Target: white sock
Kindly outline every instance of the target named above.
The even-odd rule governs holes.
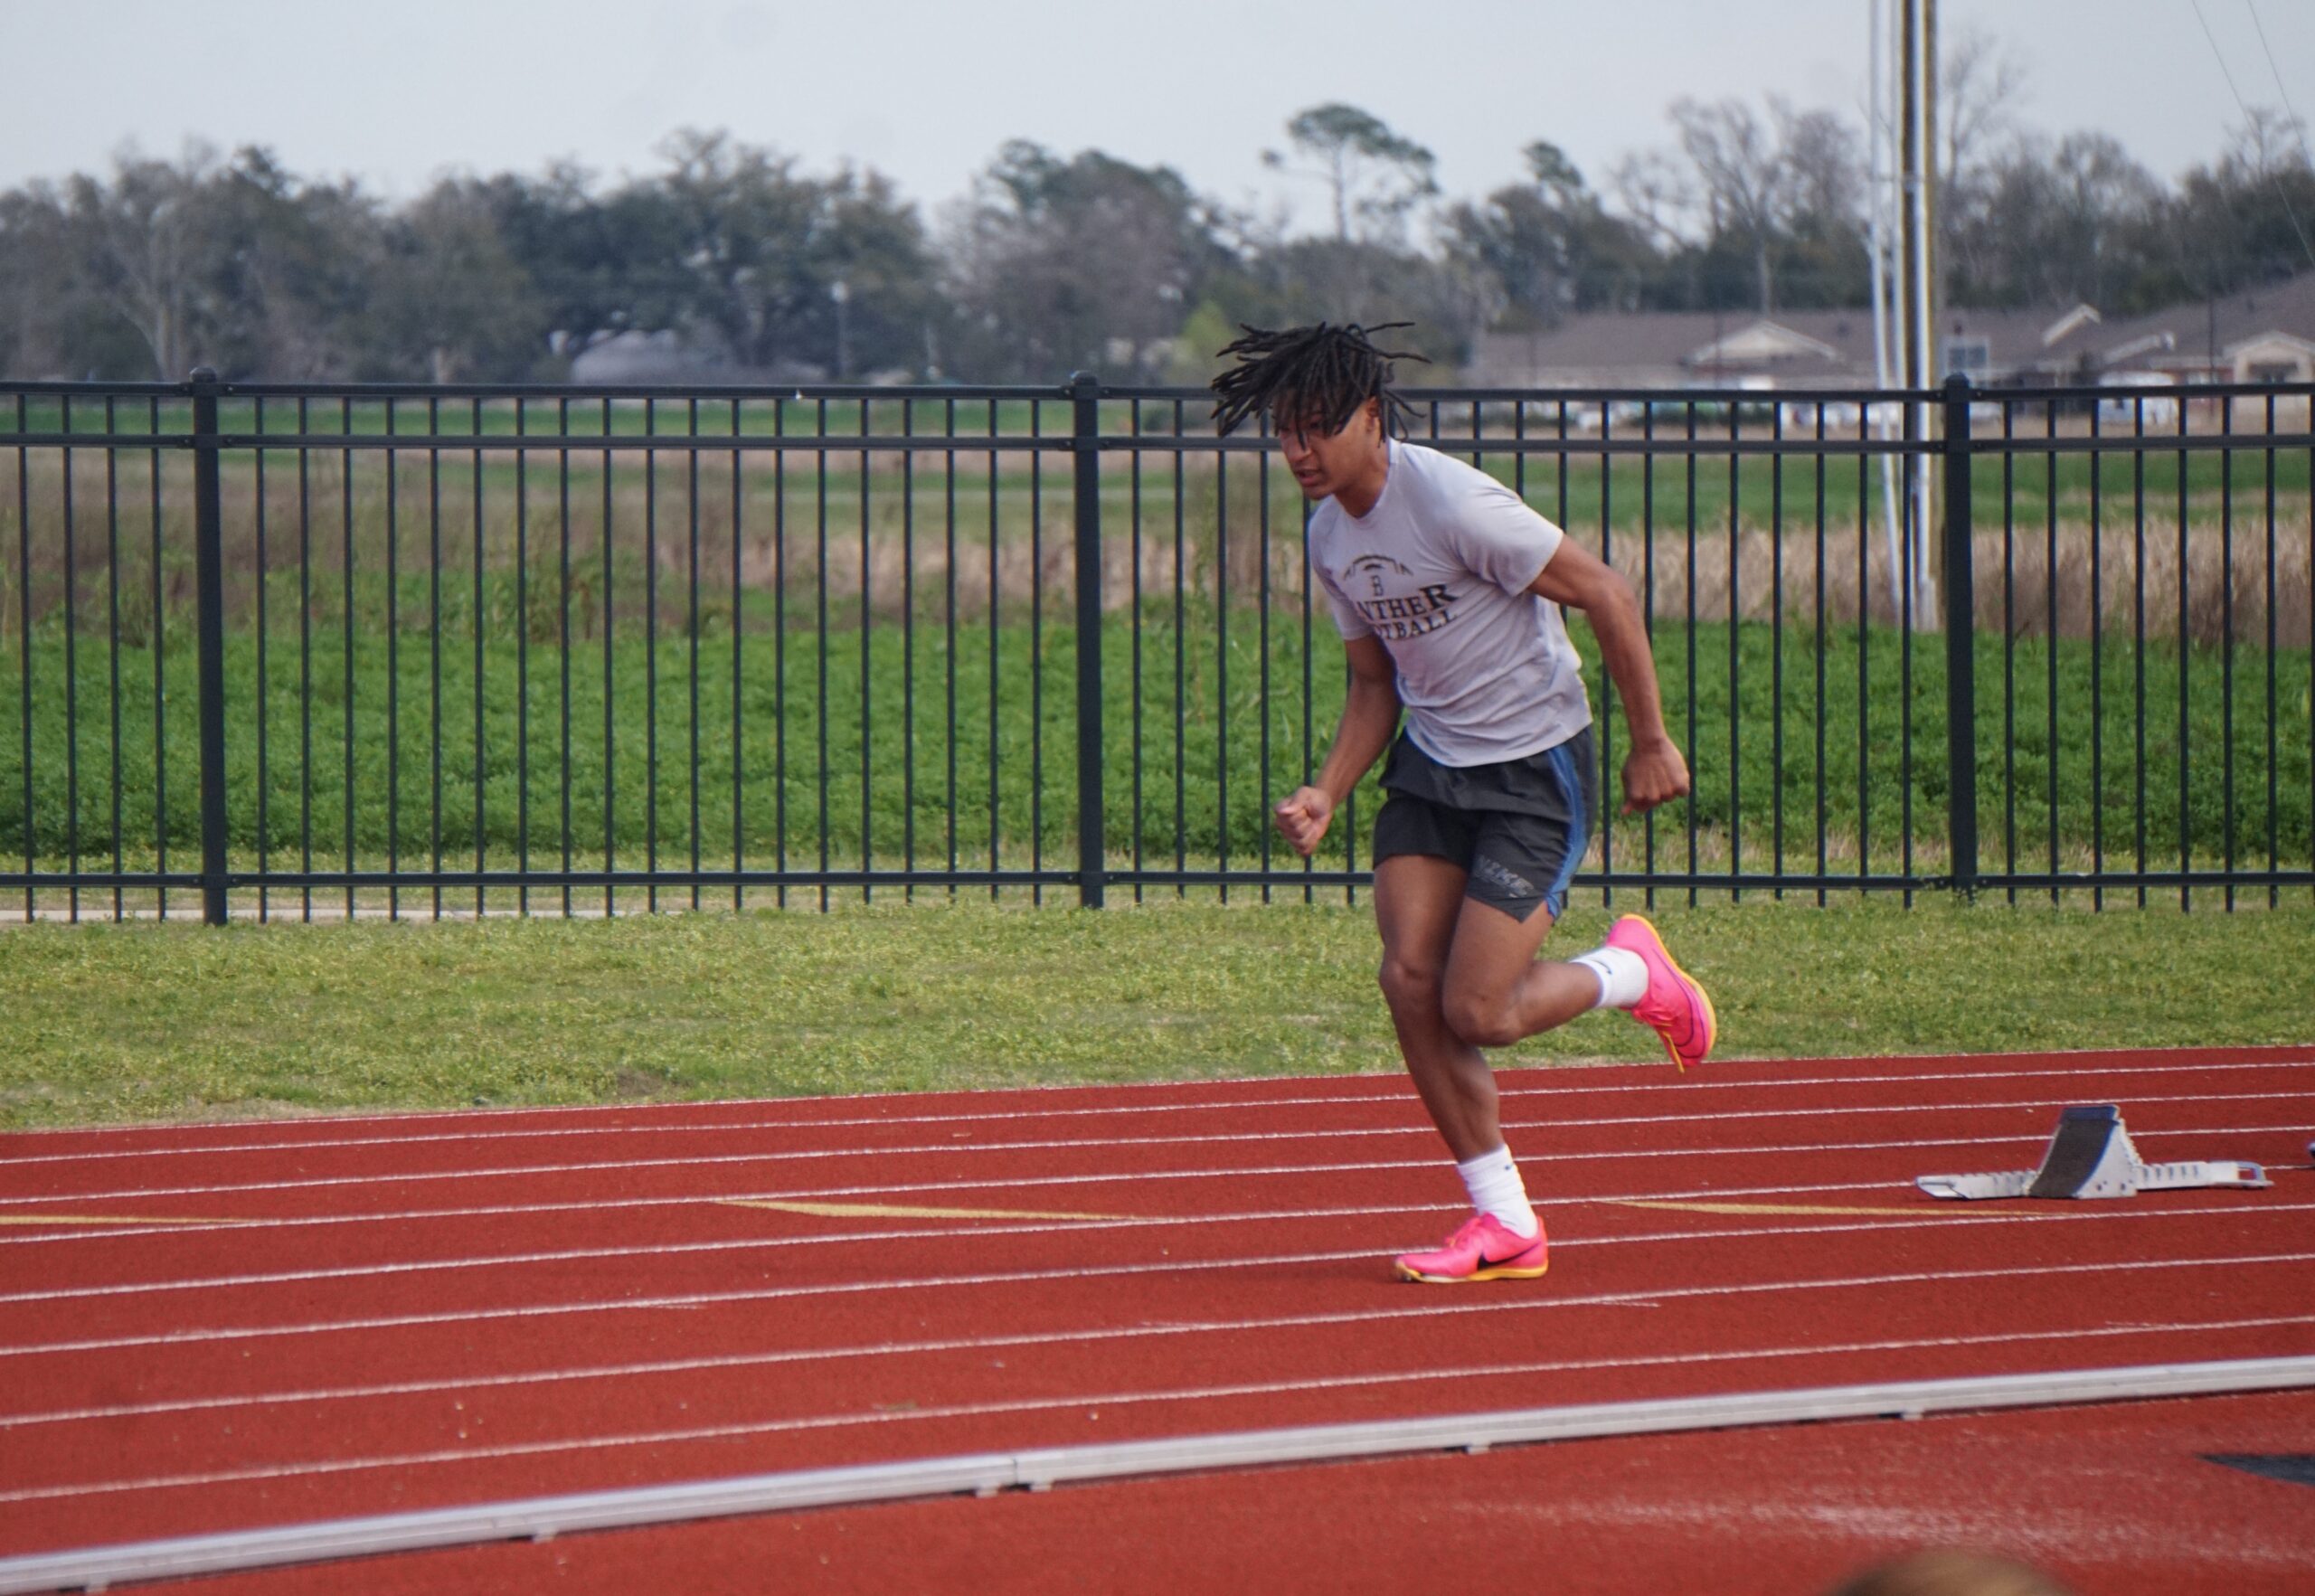
[[[1523,1237],[1535,1237],[1540,1227],[1516,1164],[1506,1147],[1457,1164],[1458,1172],[1467,1187],[1475,1211],[1492,1215],[1515,1233]]]
[[[1602,995],[1594,1006],[1630,1008],[1646,996],[1649,981],[1648,967],[1639,955],[1628,949],[1605,945],[1568,960],[1590,970],[1601,980]]]

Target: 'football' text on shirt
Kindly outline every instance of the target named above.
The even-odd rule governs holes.
[[[1455,619],[1450,606],[1457,597],[1443,584],[1424,585],[1415,596],[1356,601],[1356,607],[1384,639],[1403,640],[1439,629]]]

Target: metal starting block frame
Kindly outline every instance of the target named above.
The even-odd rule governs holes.
[[[2150,1165],[2140,1161],[2114,1104],[2067,1106],[2040,1166],[2036,1170],[1968,1175],[1927,1175],[1917,1177],[1916,1185],[1932,1196],[1948,1199],[2065,1198],[2121,1198],[2141,1191],[2216,1187],[2264,1188],[2272,1185],[2259,1164],[2234,1160],[2171,1162]]]

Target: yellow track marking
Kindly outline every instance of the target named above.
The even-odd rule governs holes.
[[[62,1214],[0,1214],[0,1225],[33,1226],[60,1225],[203,1225],[261,1223],[265,1221],[246,1217],[232,1218],[170,1216],[136,1216]]]
[[[1112,1221],[1130,1219],[1134,1216],[1113,1214],[916,1206],[888,1204],[777,1200],[719,1199],[720,1204],[766,1209],[817,1216],[918,1219],[969,1219],[1079,1221]]]
[[[1904,1207],[1887,1206],[1833,1205],[1671,1200],[1594,1199],[1613,1205],[1694,1212],[1716,1214],[1828,1215],[1877,1214],[1915,1216],[1940,1211],[1928,1204]]]

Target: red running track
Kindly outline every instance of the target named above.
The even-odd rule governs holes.
[[[2315,1116],[2315,1048],[1724,1064],[1685,1077],[1639,1068],[1505,1072],[1509,1135],[1553,1231],[1553,1272],[1542,1281],[1442,1290],[1392,1281],[1386,1254],[1444,1232],[1462,1196],[1405,1082],[1373,1077],[182,1127],[0,1138],[0,1555],[571,1491],[973,1451],[1529,1406],[2315,1352],[2315,1176],[2303,1167]],[[2065,1103],[2114,1100],[2148,1159],[2244,1157],[2278,1167],[2272,1191],[2146,1194],[2122,1203],[1941,1204],[1913,1190],[1916,1174],[2030,1166]],[[2152,1431],[2203,1403],[2127,1407]],[[1284,1470],[1323,1496],[1356,1469]],[[2309,1512],[2304,1487],[2275,1487],[2281,1515]],[[1701,1457],[1728,1437],[1647,1443]]]

